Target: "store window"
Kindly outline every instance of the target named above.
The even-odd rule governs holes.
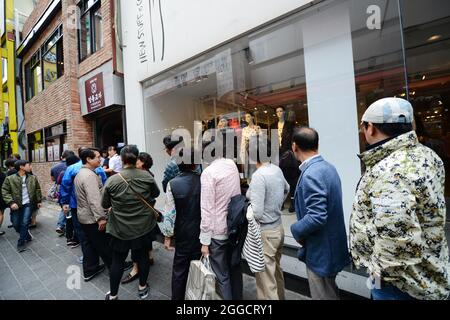
[[[450,2],[443,0],[436,0],[426,3],[415,0],[401,1],[403,13],[406,59],[408,73],[409,99],[413,105],[414,109],[417,128],[416,130],[420,140],[423,144],[434,150],[444,162],[446,173],[445,195],[447,204],[447,219],[450,219],[450,80]],[[450,228],[447,227],[448,236],[450,241]]]
[[[79,33],[79,52],[80,62],[103,47],[103,22],[101,10],[101,0],[84,0],[80,2],[81,18],[81,27]]]
[[[55,162],[59,161],[63,151],[67,149],[66,140],[67,142],[67,127],[66,122],[62,122],[35,132],[28,135],[28,149],[30,161],[37,163],[44,162]]]
[[[155,161],[154,173],[162,178],[162,173],[168,160],[162,149],[162,138],[178,128],[188,129],[194,138],[196,129],[204,134],[207,129],[226,129],[234,131],[237,137],[237,159],[246,148],[247,134],[255,127],[267,130],[272,142],[279,141],[280,157],[291,148],[292,139],[288,132],[302,125],[310,125],[318,130],[321,138],[321,154],[337,167],[342,179],[346,219],[348,223],[355,190],[361,171],[361,165],[356,155],[364,150],[366,144],[359,138],[358,124],[366,108],[377,99],[389,95],[394,95],[406,87],[405,72],[398,7],[395,3],[378,0],[354,0],[350,1],[329,1],[315,5],[311,8],[248,34],[211,52],[203,54],[201,58],[188,62],[144,83],[145,121],[147,148]],[[378,4],[386,20],[381,30],[372,30],[367,27],[367,7]],[[290,202],[288,197],[282,219],[286,234],[285,245],[298,246],[290,233],[290,227],[296,220],[296,215],[289,212]],[[292,181],[291,189],[295,190],[297,179],[298,167],[295,160],[285,167],[279,162],[287,182]],[[242,181],[251,181],[254,168],[244,162],[240,169]]]
[[[29,134],[28,135],[28,153],[29,151],[28,157],[29,161],[33,162],[34,163],[44,162],[46,161],[45,154],[44,135],[43,130],[40,130],[33,133]]]
[[[45,142],[46,160],[49,162],[55,162],[60,161],[61,156],[63,152],[66,148],[67,134],[67,129],[66,122],[63,122],[45,129]]]
[[[31,58],[25,65],[25,88],[27,101],[31,100],[36,94],[49,87],[50,85],[64,74],[63,38],[62,31],[62,25],[56,29],[56,30],[44,44]]]
[[[63,53],[63,41],[60,29],[58,29],[55,33],[45,44],[43,48],[43,77],[44,89],[48,88],[48,86],[62,76],[64,72]]]

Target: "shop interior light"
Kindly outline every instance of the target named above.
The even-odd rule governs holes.
[[[424,81],[426,79],[426,75],[423,75],[422,77],[422,81]]]
[[[429,42],[436,41],[442,38],[442,35],[434,35],[430,37],[426,40]]]
[[[442,101],[439,101],[438,104],[441,105],[443,104]]]

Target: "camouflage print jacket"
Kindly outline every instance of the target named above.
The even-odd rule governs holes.
[[[362,154],[361,158],[367,169],[359,184],[354,203],[350,224],[350,250],[356,267],[367,267],[372,274],[380,275],[382,280],[418,299],[446,299],[450,292],[450,273],[448,247],[445,234],[446,208],[444,193],[445,172],[442,160],[430,149],[419,143],[415,132],[409,132]]]

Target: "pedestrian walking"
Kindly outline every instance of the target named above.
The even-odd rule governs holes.
[[[17,245],[18,252],[22,252],[26,250],[26,243],[32,241],[32,236],[29,230],[33,211],[41,207],[42,197],[40,186],[36,176],[30,174],[32,169],[30,163],[24,160],[19,160],[15,162],[15,168],[17,173],[6,178],[2,188],[2,195],[5,202],[11,209],[11,218],[14,228],[19,235],[19,239]]]

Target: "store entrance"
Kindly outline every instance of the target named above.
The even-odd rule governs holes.
[[[102,150],[106,150],[110,146],[117,146],[121,144],[125,143],[124,124],[124,113],[122,107],[121,109],[114,111],[99,117],[95,121],[95,138],[96,146]]]
[[[409,93],[409,98],[414,108],[417,127],[416,131],[422,143],[435,151],[444,162],[446,173],[450,172],[450,49],[450,4],[444,0],[438,0],[426,4],[421,1],[401,1],[404,8],[404,25],[406,60],[408,73]],[[447,219],[450,219],[450,177],[447,173],[445,185],[445,194],[447,205]],[[450,223],[447,227],[448,238],[450,243]]]

